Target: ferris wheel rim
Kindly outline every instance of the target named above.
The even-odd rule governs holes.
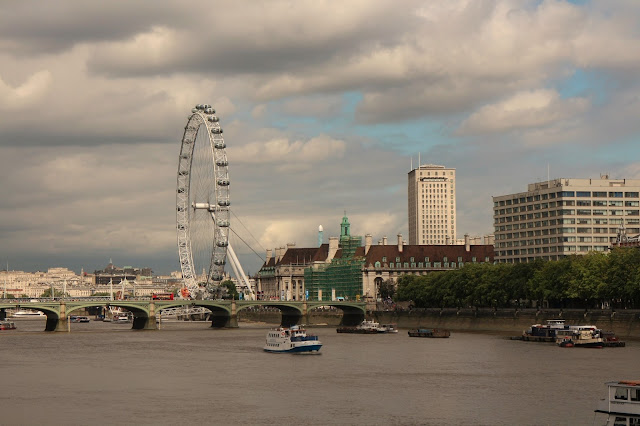
[[[212,251],[201,255],[205,264],[204,257],[208,257],[205,286],[213,285],[223,280],[229,241],[229,178],[225,144],[218,118],[210,105],[200,103],[190,112],[181,142],[178,166],[176,197],[176,214],[178,250],[184,285],[191,297],[203,290],[197,274],[199,265],[194,259],[194,240],[196,236],[191,235],[196,227],[194,223],[196,212],[202,210],[203,216],[210,215],[210,219],[205,219],[212,228],[213,239],[210,246],[203,249]],[[205,199],[194,199],[194,157],[199,154],[198,149],[203,145],[203,153],[207,158],[203,165],[205,169],[210,166],[213,173],[209,175],[209,170],[205,170],[207,175],[204,179],[215,180],[201,185],[207,192]],[[206,140],[199,140],[202,128],[206,134]],[[206,164],[210,159],[212,164]]]

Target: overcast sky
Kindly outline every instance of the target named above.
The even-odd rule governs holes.
[[[220,117],[227,145],[234,229],[264,258],[264,249],[295,243],[299,248],[316,246],[318,226],[323,224],[326,238],[339,235],[339,223],[346,210],[353,234],[407,238],[407,173],[421,161],[457,169],[458,236],[492,234],[492,196],[525,191],[527,183],[559,177],[598,178],[602,172],[616,178],[640,178],[640,1],[439,1],[389,0],[229,2],[147,1],[26,0],[0,3],[0,262],[30,272],[60,266],[92,272],[112,261],[118,266],[151,267],[157,274],[178,270],[175,217],[176,176],[181,136],[191,107],[198,103],[212,104]],[[232,242],[248,272],[255,273],[263,261],[236,238]]]

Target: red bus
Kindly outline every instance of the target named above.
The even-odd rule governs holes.
[[[174,300],[174,294],[172,293],[155,293],[153,294],[152,295],[152,299],[155,300]]]

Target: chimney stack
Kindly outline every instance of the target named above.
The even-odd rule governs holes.
[[[266,258],[265,263],[268,263],[272,256],[272,249],[267,249],[266,252]]]
[[[387,245],[387,238],[388,237],[384,236],[382,242],[383,245]]]
[[[339,238],[337,237],[329,237],[329,250],[327,258],[327,260],[325,261],[329,262],[333,259],[339,247]]]
[[[398,251],[401,252],[403,251],[403,243],[402,234],[398,234],[397,237]]]
[[[365,249],[364,251],[366,256],[372,244],[372,235],[370,234],[366,234],[365,237]]]
[[[468,252],[470,251],[470,247],[469,234],[465,234],[464,236],[465,246],[465,251]]]

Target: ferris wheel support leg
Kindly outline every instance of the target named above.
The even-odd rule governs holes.
[[[248,279],[230,243],[227,248],[227,252],[231,261],[232,266],[237,277],[248,290],[250,295],[251,299],[255,299],[254,294],[252,290]]]

